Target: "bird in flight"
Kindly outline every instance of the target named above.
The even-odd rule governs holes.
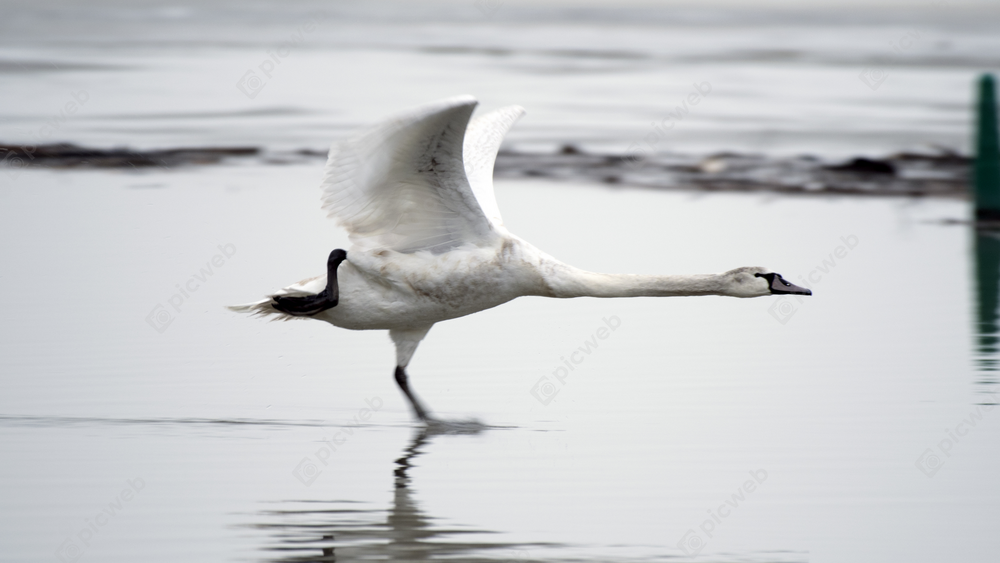
[[[321,206],[349,235],[352,245],[348,250],[336,249],[329,254],[326,274],[290,285],[257,302],[229,307],[236,311],[280,319],[311,318],[351,330],[388,330],[396,351],[395,380],[417,418],[428,425],[437,421],[409,385],[407,367],[417,347],[435,323],[486,310],[522,296],[611,298],[721,295],[745,298],[779,294],[812,295],[810,290],[790,284],[781,275],[760,267],[742,267],[717,274],[681,275],[606,274],[582,270],[555,259],[505,229],[493,190],[492,175],[496,156],[505,134],[525,112],[520,106],[509,106],[472,118],[477,102],[472,96],[457,96],[422,106],[379,124],[331,147],[322,184]]]

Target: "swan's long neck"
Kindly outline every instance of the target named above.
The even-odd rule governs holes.
[[[546,280],[555,297],[569,298],[586,296],[607,298],[653,296],[689,296],[726,295],[721,275],[714,274],[690,275],[661,275],[609,274],[589,272],[565,265],[550,270]]]

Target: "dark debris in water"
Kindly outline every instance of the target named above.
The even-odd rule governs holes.
[[[963,197],[967,194],[970,162],[967,157],[945,150],[934,153],[901,153],[880,159],[858,157],[841,162],[830,162],[814,156],[774,157],[726,152],[705,156],[677,154],[635,155],[594,154],[567,143],[553,152],[500,151],[496,161],[495,176],[499,178],[538,178],[604,184],[614,188],[631,187],[686,190],[828,194]],[[327,152],[307,149],[286,153],[269,153],[257,147],[210,147],[157,150],[95,149],[68,144],[55,144],[30,147],[0,144],[0,165],[9,168],[44,167],[56,168],[139,169],[156,167],[171,168],[182,165],[215,164],[227,159],[253,157],[262,164],[287,164],[325,158]]]
[[[257,155],[262,151],[255,147],[218,147],[184,148],[157,150],[133,150],[125,148],[103,149],[87,148],[65,143],[30,146],[0,144],[0,157],[8,167],[17,168],[35,166],[57,168],[142,168],[158,167],[171,168],[181,165],[198,164],[215,164],[228,157]]]
[[[629,186],[655,189],[830,194],[964,197],[968,192],[969,158],[949,152],[934,154],[901,153],[882,159],[856,158],[843,162],[827,162],[815,156],[776,157],[730,153],[719,153],[707,157],[677,154],[662,154],[636,158],[632,156],[590,154],[576,149],[563,149],[549,154],[503,151],[498,155],[494,175],[499,178],[537,177],[578,182],[599,182],[615,187]]]
[[[866,158],[856,158],[846,163],[825,167],[829,170],[852,172],[864,174],[883,174],[896,175],[896,168],[892,163],[885,160],[874,160]]]

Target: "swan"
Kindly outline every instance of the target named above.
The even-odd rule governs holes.
[[[418,346],[434,324],[492,308],[524,295],[563,298],[584,297],[697,296],[716,295],[746,298],[779,294],[812,295],[810,290],[790,284],[781,275],[760,267],[741,267],[717,274],[685,275],[606,274],[581,270],[556,259],[506,230],[493,192],[492,175],[496,156],[505,134],[525,112],[521,106],[508,106],[470,120],[477,101],[471,96],[458,96],[423,105],[331,146],[322,184],[321,206],[348,234],[352,245],[348,250],[336,249],[329,254],[326,274],[290,285],[257,302],[229,307],[235,311],[279,319],[310,318],[351,330],[388,330],[396,352],[395,380],[416,418],[426,424],[436,422],[427,406],[412,392],[406,369]]]

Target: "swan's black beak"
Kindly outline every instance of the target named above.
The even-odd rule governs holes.
[[[754,277],[761,277],[767,279],[770,285],[770,293],[778,295],[792,294],[797,295],[812,295],[812,290],[795,285],[782,278],[781,274],[773,273],[762,274],[758,273]]]

